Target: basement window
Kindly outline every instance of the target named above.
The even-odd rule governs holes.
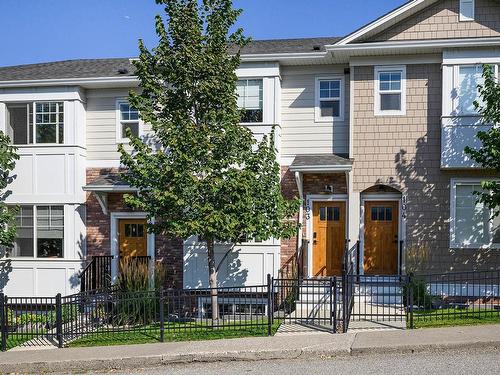
[[[460,0],[460,9],[459,20],[462,21],[473,21],[475,16],[475,1],[473,0]]]

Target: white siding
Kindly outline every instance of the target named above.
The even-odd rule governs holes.
[[[91,90],[87,90],[87,160],[113,160],[118,161],[120,156],[117,150],[118,144],[116,138],[116,100],[119,98],[124,98],[128,97],[129,89],[95,89]],[[145,126],[145,132],[149,128]]]
[[[322,122],[315,122],[315,78],[331,75],[344,75],[344,70],[347,66],[337,65],[330,66],[286,67],[282,67],[282,97],[281,101],[282,121],[282,156],[290,159],[299,154],[333,153],[348,153],[349,115],[349,76],[345,75],[344,110],[344,121]]]

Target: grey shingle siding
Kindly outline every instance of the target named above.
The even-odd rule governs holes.
[[[134,68],[129,58],[113,58],[111,59],[90,59],[72,60],[44,63],[4,67],[0,67],[0,81],[36,80],[51,79],[64,79],[110,77],[116,77],[133,76]],[[318,45],[320,51],[324,51],[324,46],[330,44],[337,42],[340,38],[331,37],[329,38],[287,39],[275,40],[259,40],[253,41],[243,49],[242,54],[247,55],[282,53],[308,53],[319,52],[313,48]],[[126,73],[120,72],[125,69]]]

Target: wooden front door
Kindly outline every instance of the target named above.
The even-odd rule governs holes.
[[[142,219],[121,219],[119,222],[119,252],[121,260],[131,257],[147,256],[147,235],[146,220]]]
[[[341,275],[342,271],[342,261],[345,243],[346,233],[345,227],[346,219],[346,202],[315,202],[313,205],[313,276],[326,276]]]
[[[364,234],[364,268],[365,274],[374,275],[394,275],[398,273],[398,252],[399,210],[399,201],[365,201]]]

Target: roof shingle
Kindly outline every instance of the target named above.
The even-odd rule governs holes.
[[[44,63],[23,65],[4,67],[0,67],[0,81],[36,80],[53,79],[67,79],[133,76],[135,69],[129,58],[109,58],[105,59],[92,59],[70,60]],[[325,50],[324,45],[333,44],[342,38],[334,37],[325,37],[323,38],[285,39],[269,40],[255,40],[248,44],[242,51],[242,55],[268,54],[281,53],[313,53]]]

